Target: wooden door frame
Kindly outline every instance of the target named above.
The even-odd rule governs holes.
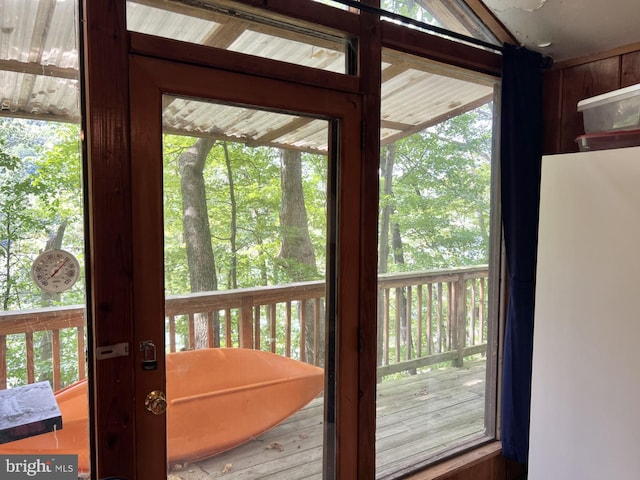
[[[93,353],[97,347],[125,343],[134,351],[133,267],[129,108],[129,54],[135,47],[135,35],[126,30],[126,4],[124,0],[93,1],[81,0],[82,58],[83,131],[86,154],[87,232],[88,341],[91,458],[93,478],[117,477],[136,479],[134,414],[137,403],[134,388],[136,361],[133,354],[97,361]],[[375,478],[376,295],[377,255],[378,158],[379,154],[380,20],[370,15],[353,16],[322,6],[291,3],[292,10],[305,13],[309,7],[326,10],[331,24],[337,17],[337,25],[351,25],[345,31],[359,30],[362,37],[371,42],[360,61],[359,70],[364,76],[345,76],[278,63],[277,69],[266,59],[241,58],[228,52],[201,55],[204,47],[176,45],[176,60],[217,66],[221,60],[223,68],[240,72],[248,71],[258,76],[277,77],[363,96],[362,109],[369,119],[361,124],[362,134],[355,132],[351,140],[363,142],[360,157],[350,159],[349,169],[353,180],[349,194],[354,200],[354,207],[341,217],[341,224],[351,229],[347,239],[351,254],[350,284],[340,287],[350,291],[349,305],[342,306],[339,321],[344,333],[339,347],[346,359],[356,357],[360,362],[350,370],[342,372],[338,380],[351,393],[339,407],[342,416],[351,411],[350,424],[339,429],[336,448],[338,465],[336,479]],[[154,41],[138,35],[148,44],[152,55]]]
[[[131,346],[133,342],[132,283],[130,172],[129,163],[128,71],[125,0],[99,1],[83,0],[81,4],[82,32],[81,51],[83,59],[81,80],[84,110],[83,127],[86,164],[87,232],[88,242],[86,268],[89,381],[91,469],[92,478],[117,477],[135,479],[135,455],[123,455],[122,452],[134,452],[135,443],[133,410],[135,402],[134,394],[133,355],[127,355],[101,360],[95,358],[94,351],[99,347],[120,344]]]
[[[140,350],[134,347],[136,359],[134,370],[137,403],[135,407],[136,431],[145,433],[136,436],[136,478],[160,478],[166,474],[166,462],[161,461],[160,452],[165,452],[163,440],[167,436],[163,417],[156,417],[145,411],[140,399],[150,391],[163,388],[164,374],[164,357],[160,353],[164,344],[164,315],[162,177],[162,121],[162,95],[168,94],[217,100],[233,104],[248,105],[338,120],[338,157],[336,254],[337,264],[335,269],[337,333],[336,416],[335,434],[336,450],[336,477],[344,479],[359,478],[357,461],[359,446],[359,358],[360,278],[362,237],[360,232],[362,175],[361,170],[361,99],[358,95],[250,75],[219,70],[130,54],[130,99],[133,260],[133,290],[134,346],[143,340],[152,340],[158,347],[159,369],[154,371],[143,371],[139,366],[142,360]]]

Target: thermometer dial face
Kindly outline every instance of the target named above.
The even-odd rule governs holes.
[[[40,288],[46,292],[53,293],[59,293],[69,289],[74,285],[78,278],[79,274],[79,263],[75,256],[66,251],[57,249],[51,249],[40,254],[33,263],[31,271],[34,282]]]

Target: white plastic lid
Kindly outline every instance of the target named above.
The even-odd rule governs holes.
[[[636,84],[631,86],[609,92],[579,101],[577,105],[577,109],[579,112],[589,108],[595,107],[634,96],[640,93],[640,84]]]

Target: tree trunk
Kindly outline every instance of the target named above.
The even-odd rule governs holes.
[[[280,263],[285,269],[284,275],[292,281],[310,280],[318,276],[315,255],[309,234],[307,214],[304,199],[302,180],[301,156],[299,151],[291,150],[281,150],[281,184],[282,196],[280,216],[281,238],[281,248],[278,256]]]
[[[230,240],[231,256],[231,261],[229,275],[229,283],[231,289],[238,289],[237,276],[237,205],[235,195],[234,181],[232,168],[226,141],[223,141],[223,145],[229,185],[229,194],[231,210]]]
[[[408,324],[411,320],[408,314],[406,301],[407,297],[406,292],[404,288],[398,288],[395,294],[401,298],[398,304],[401,337],[405,342],[407,350],[407,358],[409,359],[413,358],[413,339],[408,333]],[[400,265],[404,265],[403,247],[399,224],[394,222],[392,237],[392,244],[394,259],[394,263]],[[416,368],[408,369],[408,374],[415,375],[416,373]],[[411,288],[410,286],[405,288]]]
[[[5,231],[6,244],[2,246],[5,251],[5,259],[4,272],[5,282],[3,290],[3,296],[2,303],[4,311],[7,311],[9,307],[9,303],[11,288],[12,273],[11,264],[12,249],[11,232],[11,220],[9,216],[6,220],[6,233]]]
[[[314,279],[318,277],[315,255],[309,234],[307,213],[305,205],[302,181],[302,164],[300,151],[292,150],[281,150],[281,183],[282,197],[280,215],[281,239],[281,248],[278,257],[285,278],[295,282]],[[314,332],[314,307],[312,301],[301,302],[301,309],[300,316],[305,322],[304,329],[305,333],[303,359],[311,363],[319,364],[323,363],[324,337],[323,332]],[[320,335],[319,351],[315,351],[314,335]]]
[[[181,190],[183,205],[183,225],[190,282],[191,292],[213,291],[217,289],[216,265],[211,242],[211,234],[207,208],[206,191],[203,172],[207,156],[216,141],[201,138],[196,141],[194,145],[181,154],[178,160],[179,170],[181,177]],[[207,346],[207,320],[206,315],[198,315],[195,319],[195,329],[196,345],[190,348],[203,348]]]
[[[382,198],[383,204],[380,215],[379,236],[379,259],[378,274],[388,273],[389,241],[390,219],[393,210],[393,205],[391,201],[393,194],[392,187],[393,169],[396,149],[395,142],[386,146],[384,153],[381,157],[381,172],[383,176],[382,183],[383,187]],[[384,297],[382,293],[378,291],[377,349],[377,364],[381,366],[383,361],[384,323]]]

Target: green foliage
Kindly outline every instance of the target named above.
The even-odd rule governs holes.
[[[390,224],[398,226],[405,263],[390,262],[389,271],[408,271],[485,264],[488,259],[492,131],[491,104],[400,140],[395,145],[392,194],[380,198],[380,206],[392,206]],[[82,257],[84,243],[81,168],[77,126],[0,119],[0,289],[4,310],[35,308],[42,305],[42,298],[31,282],[29,268],[32,260],[43,249],[48,237],[63,221],[67,224],[63,247]],[[239,288],[290,283],[295,273],[279,268],[280,234],[279,216],[282,198],[279,150],[218,141],[209,152],[204,172],[212,244],[219,289],[231,289],[231,272],[235,261]],[[195,138],[166,135],[164,139],[164,200],[165,283],[167,295],[189,293],[190,287],[182,220],[182,196],[178,162],[179,155],[195,143]],[[327,158],[319,155],[302,154],[302,175],[305,204],[318,273],[324,276],[326,259],[327,197]],[[24,381],[25,336],[10,336],[7,341],[9,369],[14,383]],[[77,367],[75,330],[61,333],[63,382],[68,383],[75,378]],[[85,298],[82,279],[72,291],[65,292],[56,304],[82,304]],[[236,211],[235,251],[231,247],[232,209],[227,159],[231,165]],[[262,347],[268,350],[271,340],[266,311],[260,321],[264,326],[261,339]],[[188,319],[178,318],[176,328],[186,346],[188,336]],[[276,328],[278,351],[282,353],[286,325],[278,321]],[[50,375],[48,359],[36,364],[37,375]],[[292,346],[299,345],[299,331],[295,320],[292,325]],[[237,345],[238,331],[232,331],[232,344]],[[35,343],[47,340],[36,336]],[[279,319],[282,307],[277,306]]]
[[[406,17],[423,22],[428,24],[441,26],[433,16],[430,11],[421,5],[421,3],[425,4],[426,2],[421,2],[417,0],[382,0],[381,4],[381,8],[387,11],[405,16]]]
[[[238,287],[288,283],[291,277],[283,276],[281,269],[277,268],[280,245],[279,213],[281,200],[280,159],[278,150],[264,147],[253,148],[239,143],[226,143],[232,171],[237,214],[236,253],[230,249],[231,222],[230,185],[226,164],[225,151],[223,142],[217,142],[210,151],[203,175],[206,185],[211,239],[218,272],[218,284],[220,289],[231,288],[229,283],[232,255],[236,256]],[[164,140],[165,281],[169,294],[181,294],[189,292],[189,284],[185,245],[182,230],[182,201],[177,163],[180,154],[193,145],[194,138],[165,135]],[[326,157],[306,154],[302,157],[303,167],[303,185],[311,237],[316,255],[318,271],[324,272],[326,240]]]
[[[471,112],[458,116],[401,140],[396,143],[393,188],[393,196],[381,198],[381,205],[392,204],[393,212],[390,223],[399,225],[402,235],[405,264],[390,266],[389,271],[443,268],[483,264],[488,263],[489,233],[491,156],[492,137],[491,122],[491,106],[487,105]]]
[[[32,261],[44,249],[51,234],[62,224],[66,225],[62,247],[78,255],[82,267],[84,243],[83,224],[83,205],[81,183],[81,159],[78,137],[79,129],[77,125],[60,124],[5,118],[0,120],[0,292],[3,311],[39,308],[50,304],[32,282],[30,270]],[[25,335],[12,335],[7,337],[7,363],[10,385],[26,383]],[[62,380],[65,384],[77,379],[77,347],[72,338],[76,333],[74,328],[61,331],[62,358],[61,363]],[[34,334],[36,377],[51,378],[51,358],[39,356],[40,350],[46,347],[46,340],[39,334]],[[85,298],[83,275],[72,290],[63,293],[54,303],[58,305],[82,304]]]

